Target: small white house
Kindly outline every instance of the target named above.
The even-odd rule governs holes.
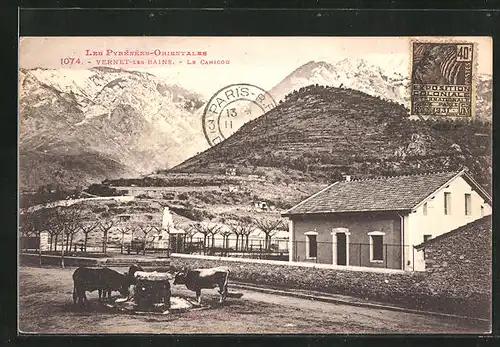
[[[254,203],[254,207],[259,210],[266,211],[270,209],[270,208],[267,202],[265,201],[255,201]]]
[[[153,248],[168,248],[172,237],[183,236],[186,232],[182,229],[176,228],[173,221],[173,217],[168,207],[164,207],[164,210],[162,220],[162,225],[161,232],[157,234],[153,235]]]
[[[441,235],[492,213],[491,196],[469,175],[468,170],[464,169],[458,172],[433,173],[418,175],[383,177],[371,179],[336,182],[298,204],[281,215],[289,218],[290,244],[290,261],[306,261],[339,265],[387,268],[419,271],[424,269],[424,261],[422,252],[416,252],[414,247],[431,238]]]
[[[234,176],[238,173],[237,172],[235,167],[230,167],[225,169],[225,174],[227,175]]]

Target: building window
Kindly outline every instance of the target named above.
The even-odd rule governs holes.
[[[428,234],[424,234],[423,236],[424,242],[425,242],[431,238],[432,238],[432,235]]]
[[[306,258],[310,259],[314,259],[317,258],[317,232],[309,232],[305,233],[306,237]]]
[[[428,206],[426,201],[423,205],[423,215],[427,215],[428,210],[427,212],[427,210]]]
[[[445,192],[444,195],[444,214],[446,215],[450,215],[451,213],[451,193],[449,192]]]
[[[385,233],[379,231],[369,232],[368,234],[370,238],[370,261],[373,262],[383,262],[384,258],[383,249],[384,248],[383,239]]]
[[[466,193],[465,196],[465,215],[471,215],[471,194]]]

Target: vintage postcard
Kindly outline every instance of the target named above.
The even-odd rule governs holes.
[[[19,37],[19,272],[18,323],[21,334],[101,334],[105,333],[204,334],[299,334],[486,333],[491,331],[492,265],[492,39],[488,37]]]

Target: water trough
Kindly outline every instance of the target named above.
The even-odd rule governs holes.
[[[136,283],[130,287],[130,292],[128,298],[118,298],[109,303],[104,303],[104,306],[109,309],[120,312],[125,312],[139,314],[163,314],[178,313],[210,309],[216,307],[205,304],[199,304],[191,299],[178,296],[172,296],[170,281],[172,277],[171,273],[136,271],[133,274]],[[243,293],[228,293],[228,297],[237,298],[241,298]]]

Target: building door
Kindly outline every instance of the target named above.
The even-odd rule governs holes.
[[[347,245],[346,234],[344,233],[338,233],[336,234],[337,254],[337,265],[347,265]]]

